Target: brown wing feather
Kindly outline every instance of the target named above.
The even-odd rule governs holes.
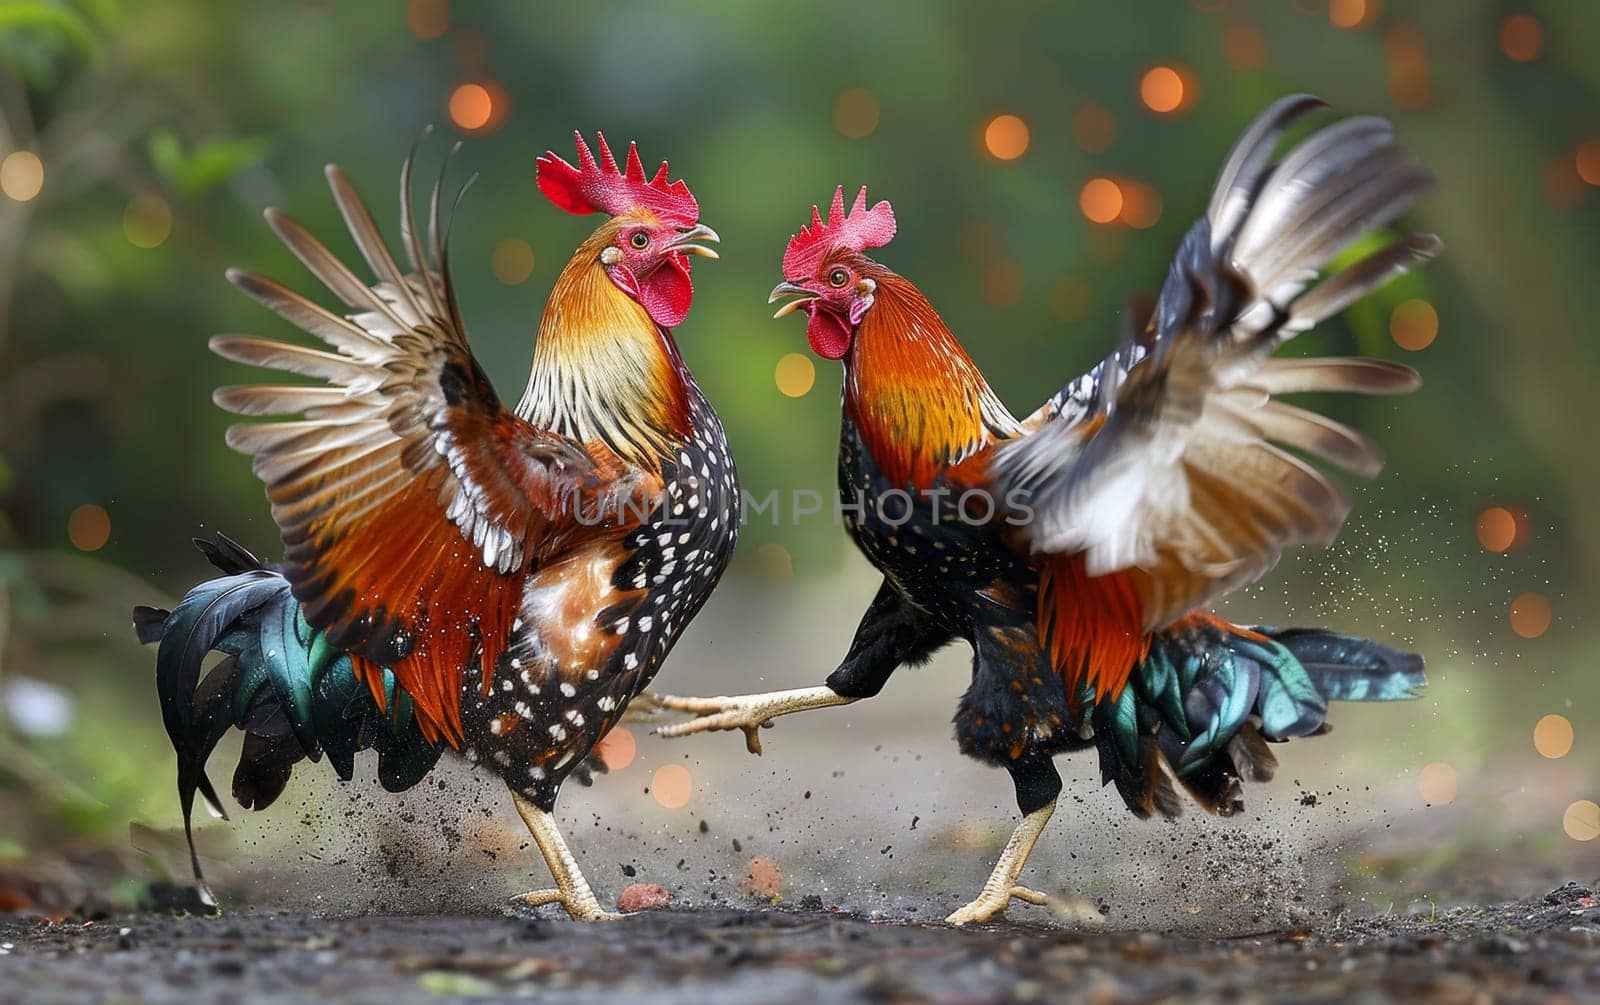
[[[1430,235],[1406,235],[1317,283],[1320,271],[1363,232],[1385,224],[1412,206],[1432,182],[1379,119],[1352,119],[1328,127],[1293,148],[1277,166],[1268,162],[1283,127],[1319,103],[1299,95],[1277,103],[1244,135],[1220,178],[1208,215],[1195,225],[1179,250],[1151,321],[1155,344],[1126,354],[1137,362],[1069,384],[1070,396],[1093,405],[1062,411],[1034,432],[997,450],[995,468],[1002,492],[1024,492],[1037,515],[1024,536],[1047,559],[1081,555],[1088,581],[1131,572],[1139,587],[1142,628],[1148,632],[1263,575],[1290,545],[1331,542],[1350,506],[1339,486],[1291,450],[1361,475],[1375,475],[1383,463],[1376,446],[1354,430],[1317,413],[1278,401],[1273,395],[1306,391],[1397,393],[1417,386],[1416,373],[1398,364],[1356,359],[1271,359],[1280,344],[1437,253],[1440,243]]]
[[[322,385],[263,385],[221,389],[215,401],[229,411],[248,416],[299,415],[300,420],[232,427],[227,442],[253,456],[284,541],[284,570],[309,622],[357,655],[377,691],[376,666],[388,666],[413,700],[428,736],[460,741],[459,695],[463,671],[476,660],[488,672],[512,633],[525,574],[570,541],[585,500],[593,502],[612,473],[609,459],[598,460],[580,444],[530,425],[504,407],[476,362],[454,311],[449,275],[420,261],[407,198],[403,226],[416,274],[402,275],[366,209],[338,168],[328,169],[329,183],[356,244],[378,280],[369,287],[302,227],[273,210],[267,221],[300,260],[354,312],[341,318],[275,281],[237,270],[228,275],[245,293],[334,348],[329,352],[244,336],[218,336],[211,347],[226,359],[326,380]]]

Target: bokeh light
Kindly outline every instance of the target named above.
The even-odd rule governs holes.
[[[653,775],[650,787],[651,793],[656,802],[665,808],[674,809],[680,808],[687,804],[693,791],[693,779],[688,769],[678,764],[666,764],[657,769]]]
[[[1545,634],[1551,625],[1553,614],[1551,605],[1548,599],[1540,593],[1530,591],[1518,595],[1511,603],[1508,610],[1509,621],[1512,629],[1517,635],[1525,639],[1535,639]]]
[[[81,551],[90,552],[98,551],[108,543],[111,533],[111,523],[109,515],[103,507],[95,504],[82,504],[70,512],[67,524],[67,536],[72,545]]]
[[[1098,153],[1107,150],[1114,143],[1117,132],[1117,122],[1112,112],[1104,106],[1094,102],[1084,104],[1074,115],[1072,122],[1072,132],[1074,139],[1083,150],[1092,153]]]
[[[153,249],[163,244],[170,236],[173,219],[169,206],[161,197],[151,194],[140,194],[130,200],[124,212],[123,223],[124,234],[129,242],[140,248]]]
[[[1439,321],[1436,310],[1428,301],[1420,299],[1410,299],[1397,304],[1390,316],[1390,333],[1395,343],[1403,349],[1410,351],[1420,351],[1433,343],[1438,335]]]
[[[816,375],[815,366],[810,357],[801,353],[796,352],[787,354],[780,358],[775,367],[774,378],[777,389],[787,397],[795,398],[804,397],[814,386]]]
[[[1574,743],[1574,728],[1567,718],[1558,714],[1549,714],[1542,717],[1536,724],[1533,735],[1534,747],[1540,755],[1549,759],[1559,759],[1569,753]]]
[[[1600,837],[1600,805],[1591,800],[1577,800],[1569,805],[1563,815],[1563,829],[1567,836],[1574,840],[1586,842]]]
[[[985,298],[991,305],[1004,307],[1013,306],[1021,301],[1025,287],[1025,276],[1019,265],[1010,259],[999,259],[992,262],[984,269],[982,282]]]
[[[1491,506],[1481,512],[1476,522],[1476,535],[1480,544],[1485,550],[1496,553],[1502,553],[1522,547],[1530,535],[1530,521],[1524,512],[1504,506]]]
[[[507,109],[507,100],[504,90],[487,81],[463,83],[454,88],[449,97],[448,108],[450,119],[460,129],[470,132],[482,132],[494,128],[504,119]]]
[[[44,166],[40,158],[32,151],[18,150],[7,155],[0,163],[0,190],[9,198],[18,202],[26,202],[35,198],[42,189],[44,182]]]
[[[1388,65],[1387,85],[1390,97],[1396,106],[1404,110],[1418,110],[1432,100],[1432,83],[1424,37],[1419,27],[1413,23],[1405,22],[1396,25],[1387,32],[1384,41],[1384,50]]]
[[[1528,62],[1538,57],[1543,48],[1543,29],[1541,23],[1534,17],[1525,13],[1517,13],[1506,17],[1501,23],[1499,30],[1499,42],[1501,50],[1509,59],[1519,62]]]
[[[1176,67],[1164,65],[1158,65],[1147,70],[1139,81],[1139,94],[1141,102],[1149,109],[1160,114],[1170,114],[1178,112],[1192,102],[1191,96],[1193,90],[1190,76]]]
[[[1234,21],[1224,29],[1222,45],[1224,57],[1230,68],[1243,73],[1262,68],[1266,62],[1266,41],[1261,29],[1253,23],[1245,21]]]
[[[852,139],[861,139],[871,134],[878,127],[880,116],[880,106],[876,97],[866,89],[852,88],[841,92],[835,100],[833,112],[835,125],[841,134]]]
[[[525,241],[515,238],[506,238],[496,244],[491,255],[491,270],[497,280],[506,285],[518,285],[527,281],[531,276],[535,267],[535,257],[531,246]]]
[[[1574,158],[1574,164],[1577,175],[1582,181],[1591,186],[1600,187],[1600,137],[1594,137],[1579,145]]]
[[[996,159],[1008,161],[1017,159],[1025,153],[1029,145],[1030,135],[1027,124],[1018,116],[1011,114],[1001,114],[990,119],[984,130],[984,147]]]
[[[1431,805],[1447,805],[1455,799],[1459,791],[1459,777],[1454,768],[1444,762],[1434,762],[1426,765],[1419,774],[1417,786],[1419,793],[1425,802]]]
[[[620,771],[633,763],[637,754],[637,742],[631,731],[620,725],[612,728],[596,745],[594,750],[609,772]]]
[[[1069,275],[1062,278],[1053,283],[1049,291],[1048,304],[1053,315],[1063,321],[1074,322],[1082,320],[1089,312],[1092,300],[1091,291],[1087,282],[1079,276]]]
[[[408,29],[418,38],[424,40],[433,40],[443,35],[449,26],[450,14],[448,0],[409,0],[406,11],[406,21]]]
[[[1088,220],[1100,224],[1108,224],[1118,219],[1123,210],[1124,198],[1121,189],[1115,181],[1104,177],[1098,177],[1088,180],[1080,191],[1079,198],[1080,209]]]
[[[1128,180],[1123,180],[1118,184],[1123,198],[1123,205],[1118,217],[1124,224],[1137,229],[1145,229],[1154,225],[1160,218],[1163,207],[1163,202],[1158,191],[1151,186]]]
[[[774,585],[787,583],[793,579],[794,571],[792,556],[786,547],[776,542],[764,542],[752,550],[745,561],[750,572],[761,580]]]
[[[1377,16],[1382,0],[1330,0],[1328,7],[1328,16],[1330,23],[1337,27],[1345,29],[1355,29],[1367,24]]]

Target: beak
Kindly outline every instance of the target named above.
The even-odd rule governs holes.
[[[774,319],[781,318],[792,312],[798,310],[819,298],[805,287],[786,281],[779,284],[770,294],[768,300],[769,305],[786,296],[793,296],[798,298],[782,305],[773,315]]]
[[[670,246],[672,250],[717,260],[720,256],[714,249],[691,242],[698,241],[707,241],[713,243],[720,243],[720,237],[712,228],[703,224],[696,224],[695,226],[680,232],[680,237]]]

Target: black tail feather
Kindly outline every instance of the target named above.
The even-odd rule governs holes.
[[[249,550],[224,534],[218,533],[213,540],[197,537],[191,540],[213,566],[226,574],[232,575],[250,571],[271,570],[272,566]]]
[[[133,620],[136,633],[140,644],[152,644],[160,641],[163,635],[166,621],[171,615],[169,610],[142,605],[136,605],[133,610]]]
[[[220,739],[232,728],[245,732],[245,739],[232,784],[234,798],[248,809],[265,809],[282,794],[296,764],[305,759],[319,760],[327,748],[342,779],[351,777],[354,752],[372,747],[379,751],[379,779],[392,792],[411,786],[430,770],[440,751],[421,737],[408,695],[398,689],[388,714],[379,709],[364,681],[358,680],[348,656],[316,645],[318,635],[305,623],[287,582],[275,568],[221,534],[213,541],[195,541],[207,560],[226,575],[195,586],[172,611],[140,606],[134,610],[135,629],[142,643],[157,643],[156,680],[164,722],[178,760],[178,790],[195,878],[208,902],[214,904],[193,843],[192,812],[197,793],[217,816],[227,816],[204,767]],[[211,651],[224,654],[202,677],[204,662]],[[323,654],[312,664],[313,649]]]

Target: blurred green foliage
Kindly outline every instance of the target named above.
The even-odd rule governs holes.
[[[454,228],[453,262],[475,347],[507,398],[520,388],[543,299],[558,269],[593,222],[556,212],[533,187],[533,158],[548,146],[567,154],[573,128],[638,141],[645,159],[669,157],[724,240],[722,261],[697,267],[698,301],[678,338],[724,420],[750,491],[831,488],[837,409],[835,369],[819,364],[816,388],[797,400],[777,393],[772,370],[783,354],[806,351],[799,324],[770,323],[765,303],[786,238],[839,182],[894,201],[901,234],[880,257],[924,287],[1013,408],[1024,413],[1113,344],[1127,296],[1154,288],[1237,131],[1275,96],[1308,89],[1343,112],[1387,115],[1442,183],[1417,216],[1448,243],[1444,261],[1391,287],[1305,339],[1301,349],[1403,357],[1423,370],[1428,386],[1406,400],[1332,403],[1390,450],[1391,468],[1359,494],[1362,539],[1339,561],[1417,601],[1345,613],[1343,627],[1380,628],[1515,667],[1526,656],[1547,670],[1551,692],[1528,691],[1511,673],[1482,678],[1522,715],[1557,695],[1593,702],[1596,686],[1582,680],[1600,549],[1590,428],[1600,417],[1596,395],[1600,193],[1574,176],[1574,150],[1600,131],[1600,4],[1368,0],[1368,19],[1352,30],[1332,26],[1324,0],[1092,3],[542,4],[291,2],[0,0],[0,153],[36,151],[46,172],[37,198],[0,204],[0,671],[56,682],[77,700],[77,728],[58,744],[5,736],[0,762],[26,754],[34,770],[0,774],[26,794],[0,797],[0,844],[45,841],[55,826],[111,832],[165,785],[166,748],[125,605],[176,593],[206,571],[187,538],[217,528],[268,551],[275,536],[247,462],[226,450],[210,389],[243,376],[203,348],[216,331],[287,331],[222,281],[223,268],[240,264],[311,286],[258,217],[264,205],[282,205],[337,248],[348,247],[318,168],[338,160],[379,208],[392,206],[399,163],[429,121],[449,127],[448,96],[462,82],[491,82],[498,101],[493,129],[468,136],[451,175],[482,174]],[[821,582],[854,559],[833,525],[750,526],[741,555],[775,542],[789,550],[797,584]],[[1078,189],[1093,176],[1132,179],[1157,191],[1163,210],[1150,229],[1091,225],[1078,210]],[[1477,512],[1495,502],[1527,511],[1532,539],[1512,555],[1486,555],[1472,537]],[[1178,115],[1154,115],[1139,103],[1139,76],[1156,63],[1183,67],[1193,88]],[[1416,354],[1389,338],[1390,311],[1407,298],[1426,298],[1441,318],[1437,342]],[[1523,644],[1504,627],[1508,599],[1533,588],[1551,596],[1557,621],[1546,637]],[[92,557],[73,554],[66,532],[71,511],[88,503],[107,509],[113,534]],[[983,124],[1002,111],[1029,123],[1024,156],[1001,163],[982,149]],[[506,287],[491,275],[491,249],[512,236],[532,244],[537,264],[529,282]],[[1545,29],[1538,58],[1513,62],[1498,47],[1504,18],[1527,10]],[[171,226],[151,248],[130,242],[127,214],[135,196],[167,206]],[[879,114],[861,139],[840,132],[834,104],[847,88],[869,92]],[[1115,123],[1109,142],[1085,149],[1074,123],[1091,106]],[[1312,566],[1291,563],[1278,578],[1290,593],[1316,590]],[[998,264],[1020,277],[1020,292],[996,296],[990,278]],[[22,825],[12,810],[43,804],[53,824]],[[757,588],[780,591],[747,559],[734,568]],[[1285,605],[1276,594],[1252,596],[1267,618]],[[1420,60],[1427,87],[1396,76]],[[42,777],[76,780],[40,794]]]

